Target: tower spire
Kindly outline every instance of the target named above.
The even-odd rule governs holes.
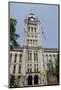
[[[30,15],[34,15],[33,11],[31,9],[30,11]]]

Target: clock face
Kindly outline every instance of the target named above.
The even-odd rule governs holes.
[[[35,19],[31,18],[30,20],[33,21]]]

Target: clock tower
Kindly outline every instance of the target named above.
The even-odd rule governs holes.
[[[31,14],[25,18],[24,21],[24,38],[25,36],[24,41],[24,47],[23,52],[22,67],[22,73],[25,78],[24,80],[23,78],[25,85],[34,85],[32,86],[37,85],[46,85],[47,84],[46,75],[44,67],[43,54],[43,38],[41,25],[39,20],[38,17],[36,17],[33,13],[29,13]]]

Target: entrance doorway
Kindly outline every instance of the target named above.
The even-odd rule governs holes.
[[[30,74],[28,77],[28,85],[32,85],[32,76]]]
[[[38,84],[38,75],[35,75],[34,78],[34,84]]]

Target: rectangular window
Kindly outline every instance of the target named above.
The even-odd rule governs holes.
[[[34,61],[38,61],[38,52],[34,52]]]
[[[37,39],[36,41],[36,46],[37,44]]]
[[[38,71],[38,63],[37,65],[37,73]]]
[[[22,54],[20,54],[19,62],[21,62],[22,56]]]
[[[31,27],[31,32],[33,32],[33,27]]]
[[[18,76],[18,79],[20,79],[20,76]]]
[[[27,72],[29,72],[29,68],[28,67]]]
[[[34,64],[34,72],[38,72],[38,64]]]
[[[17,56],[17,54],[15,54],[15,58],[14,62],[16,62]]]
[[[30,40],[30,44],[32,44],[32,40]]]
[[[29,50],[28,52],[28,61],[31,61],[32,59],[32,54]]]
[[[29,44],[29,39],[27,39],[27,44]]]
[[[36,64],[34,64],[34,72],[36,72]]]
[[[49,63],[48,58],[48,54],[46,54],[46,59],[48,64]]]
[[[32,64],[27,64],[27,72],[32,72]]]
[[[37,68],[37,73],[38,71],[38,66]]]
[[[37,40],[33,40],[33,45],[37,45]]]
[[[32,59],[32,53],[30,53],[30,62]]]
[[[21,65],[19,65],[19,73],[21,73]]]
[[[33,46],[35,44],[35,40],[33,40]]]
[[[30,32],[30,27],[28,27],[28,32]]]
[[[16,65],[14,65],[13,72],[14,75],[15,73]]]
[[[34,72],[36,72],[36,68],[34,68]]]
[[[34,32],[36,33],[36,28],[34,28]]]
[[[30,67],[30,72],[32,72],[32,69]]]
[[[27,71],[28,72],[32,72],[32,68],[28,68]]]
[[[10,61],[11,63],[12,55],[12,54],[10,54]]]

